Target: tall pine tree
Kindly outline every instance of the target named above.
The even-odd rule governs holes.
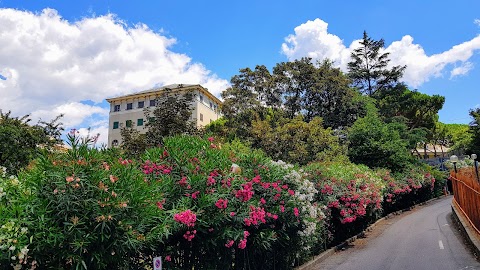
[[[390,60],[388,57],[389,53],[382,52],[384,45],[384,40],[382,39],[376,41],[369,37],[364,30],[362,41],[360,43],[361,46],[355,49],[351,54],[352,61],[348,63],[349,76],[352,80],[354,86],[358,88],[362,92],[370,96],[374,97],[377,92],[387,90],[388,88],[397,84],[402,76],[406,66],[395,66],[390,69],[387,67]]]

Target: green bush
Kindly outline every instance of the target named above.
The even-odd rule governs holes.
[[[86,143],[81,143],[78,137],[70,136],[72,149],[65,153],[56,153],[44,155],[33,164],[31,169],[20,175],[21,180],[31,191],[30,204],[25,208],[32,243],[29,245],[30,255],[41,267],[57,269],[128,269],[137,258],[137,250],[147,248],[158,241],[162,241],[168,234],[169,219],[165,218],[163,212],[158,209],[152,201],[156,201],[160,194],[152,193],[152,187],[144,181],[144,176],[138,169],[135,161],[121,159],[117,151],[90,149]]]
[[[193,136],[180,136],[165,138],[162,147],[149,149],[136,160],[123,159],[117,149],[99,150],[89,148],[88,143],[73,135],[69,137],[73,148],[64,153],[45,153],[16,178],[1,174],[0,181],[0,269],[30,269],[38,266],[43,269],[145,269],[149,267],[154,256],[162,256],[167,269],[289,269],[301,264],[330,245],[334,245],[359,232],[382,215],[382,211],[390,211],[429,199],[437,193],[434,177],[440,173],[427,166],[410,168],[402,173],[391,174],[388,170],[371,170],[367,166],[338,161],[315,163],[299,168],[281,161],[274,162],[261,151],[251,149],[238,141],[222,145],[213,138],[204,139]]]
[[[315,200],[326,208],[328,228],[330,235],[329,244],[334,245],[361,231],[378,218],[381,214],[382,190],[384,185],[380,178],[371,170],[366,165],[357,165],[346,162],[330,162],[326,163],[313,163],[304,168],[308,179],[316,184],[316,186],[319,191]]]

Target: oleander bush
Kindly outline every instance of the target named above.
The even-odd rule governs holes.
[[[372,170],[365,166],[344,162],[316,162],[303,167],[296,167],[281,161],[273,161],[264,153],[250,148],[237,141],[222,145],[211,137],[179,136],[165,138],[162,147],[150,149],[136,159],[125,159],[120,151],[113,149],[92,149],[87,142],[72,134],[68,136],[72,147],[66,152],[54,153],[45,152],[16,177],[0,173],[0,269],[142,269],[150,269],[153,257],[162,256],[165,269],[293,269],[328,247],[334,245],[359,232],[384,214],[428,199],[440,193],[435,178],[443,176],[427,166],[414,167],[402,173],[391,174],[388,170]]]
[[[381,179],[374,172],[364,165],[358,165],[346,162],[329,162],[325,163],[313,163],[304,168],[307,174],[307,178],[314,183],[319,191],[316,196],[316,201],[325,207],[328,218],[329,244],[334,245],[363,230],[371,223],[380,217],[382,213],[381,205],[382,201],[382,191],[384,184]]]

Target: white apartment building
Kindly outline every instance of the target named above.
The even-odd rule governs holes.
[[[163,94],[165,89],[170,89],[174,93],[192,92],[195,96],[192,106],[192,114],[191,119],[196,122],[197,127],[202,127],[221,117],[220,109],[221,101],[213,95],[205,88],[200,85],[182,84],[174,84],[148,90],[132,94],[106,99],[110,106],[108,140],[108,146],[113,147],[122,144],[120,132],[122,127],[131,127],[136,129],[143,133],[147,132],[144,125],[147,122],[144,114],[144,108],[150,108],[152,112],[156,103],[155,99]]]

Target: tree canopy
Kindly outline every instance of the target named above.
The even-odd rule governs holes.
[[[3,113],[0,109],[0,166],[4,166],[10,174],[14,174],[26,166],[35,156],[40,150],[52,150],[57,144],[61,144],[61,134],[63,130],[62,124],[59,121],[63,114],[50,121],[40,121],[34,125],[30,124],[31,120],[28,115],[21,117],[12,117],[11,112]]]
[[[362,40],[360,42],[360,46],[351,53],[352,60],[348,64],[348,73],[353,82],[353,85],[358,88],[361,92],[374,97],[376,93],[384,91],[396,85],[402,76],[406,66],[395,66],[391,68],[387,68],[390,61],[388,57],[390,53],[384,52],[384,39],[375,40],[367,35],[366,31],[364,31]]]

